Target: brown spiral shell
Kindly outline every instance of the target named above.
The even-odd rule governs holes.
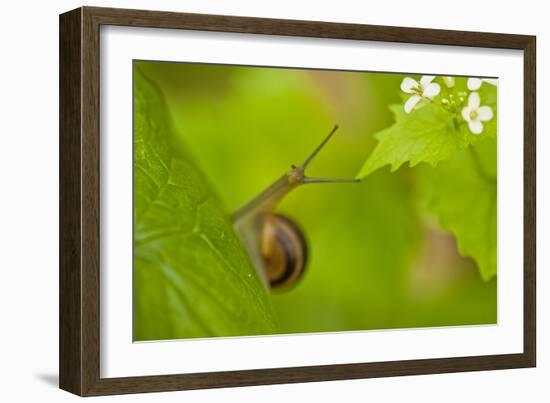
[[[306,241],[302,231],[291,219],[279,214],[271,214],[266,217],[262,232],[261,247],[261,255],[263,260],[265,273],[272,289],[285,289],[294,286],[302,276],[307,262],[308,254],[308,249]]]

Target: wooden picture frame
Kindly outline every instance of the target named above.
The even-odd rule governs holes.
[[[536,244],[535,204],[536,200],[535,146],[536,82],[536,48],[534,36],[320,22],[287,20],[87,7],[82,7],[60,15],[60,307],[60,388],[82,396],[101,395],[319,381],[532,367],[536,364],[535,266]],[[100,44],[99,37],[101,25],[165,28],[236,33],[242,33],[443,45],[523,50],[524,54],[524,250],[524,300],[523,353],[512,354],[300,367],[116,378],[100,378],[99,253],[100,239],[99,104]]]

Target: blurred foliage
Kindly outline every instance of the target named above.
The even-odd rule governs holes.
[[[495,276],[497,271],[497,150],[495,137],[484,140],[469,148],[458,153],[447,161],[440,163],[436,169],[427,169],[422,166],[418,173],[418,188],[419,198],[424,198],[426,208],[434,214],[442,227],[450,230],[455,234],[458,244],[458,249],[463,256],[470,256],[474,258],[479,268],[482,278],[488,280]]]
[[[304,231],[310,247],[310,257],[305,276],[295,288],[283,293],[272,293],[269,298],[275,311],[277,326],[272,333],[295,333],[495,323],[497,314],[496,278],[483,282],[474,260],[459,255],[455,237],[444,229],[455,229],[451,213],[432,209],[435,199],[443,200],[453,196],[453,185],[438,194],[423,192],[431,181],[445,181],[444,177],[431,177],[429,172],[440,169],[421,164],[414,168],[404,166],[391,174],[389,167],[378,169],[359,184],[318,184],[299,187],[283,200],[277,211],[294,219]],[[399,88],[403,75],[389,74],[154,62],[135,62],[135,66],[161,88],[178,136],[178,141],[187,151],[221,201],[226,217],[288,170],[290,164],[300,164],[337,122],[340,130],[307,170],[310,176],[353,177],[377,144],[374,134],[393,125],[393,116],[388,105],[402,102]],[[213,316],[204,318],[209,323],[220,319]],[[450,166],[446,171],[451,175],[454,168]],[[482,227],[484,223],[479,221],[472,224]]]

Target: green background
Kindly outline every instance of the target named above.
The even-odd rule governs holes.
[[[422,164],[414,168],[402,167],[392,174],[387,166],[377,171],[358,184],[315,184],[299,187],[283,200],[277,211],[292,217],[304,231],[311,251],[305,275],[297,286],[286,292],[268,293],[266,297],[273,310],[273,325],[240,332],[208,329],[188,331],[182,326],[158,333],[153,329],[164,311],[156,310],[157,319],[142,309],[134,312],[136,339],[200,337],[271,333],[296,333],[497,323],[496,277],[484,282],[473,260],[459,255],[454,237],[439,227],[436,220],[424,209],[423,170],[435,169]],[[171,122],[176,139],[216,195],[227,217],[295,164],[301,163],[337,122],[340,130],[308,168],[309,176],[354,177],[376,144],[372,135],[394,123],[389,105],[401,101],[400,85],[403,75],[157,62],[134,62],[134,69],[147,78],[165,100],[162,106]],[[157,297],[134,295],[134,302],[145,306]],[[201,322],[215,322],[221,319],[205,310]],[[224,294],[223,283],[213,292]]]

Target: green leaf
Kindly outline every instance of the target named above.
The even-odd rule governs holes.
[[[478,136],[471,133],[466,123],[459,114],[467,101],[466,93],[462,91],[467,81],[463,78],[457,78],[456,88],[452,91],[445,89],[443,94],[431,103],[422,102],[421,107],[414,110],[410,113],[404,113],[403,103],[390,106],[395,118],[395,124],[375,134],[378,144],[358,173],[357,178],[363,178],[385,165],[390,165],[393,172],[408,161],[411,168],[421,162],[425,162],[433,166],[444,160],[452,157],[456,153],[481,139],[496,137],[497,121],[496,113],[497,91],[495,86],[485,83],[479,90],[482,105],[487,105],[491,106],[495,115],[491,121],[484,123],[484,132]],[[454,113],[439,104],[440,97],[450,97],[454,100],[461,98],[463,103],[454,106]]]
[[[476,262],[483,280],[489,280],[497,274],[497,189],[496,174],[497,170],[496,159],[496,139],[490,139],[479,143],[459,153],[453,158],[438,165],[437,169],[425,167],[419,171],[421,190],[427,201],[427,207],[437,218],[442,227],[451,231],[456,237],[460,253],[464,256],[472,257]]]
[[[217,197],[199,170],[189,158],[177,140],[164,100],[158,89],[136,68],[134,72],[134,181],[135,185],[134,236],[134,340],[153,340],[198,337],[249,335],[274,333],[275,328],[274,314],[266,293]]]
[[[411,167],[421,162],[427,162],[435,166],[439,161],[449,158],[467,142],[467,136],[461,136],[455,127],[452,115],[437,105],[429,104],[408,114],[403,111],[403,106],[399,104],[390,107],[394,114],[396,120],[395,124],[375,135],[378,144],[361,169],[357,177],[363,178],[382,166],[390,164],[392,172],[396,170],[404,163],[408,161]]]

